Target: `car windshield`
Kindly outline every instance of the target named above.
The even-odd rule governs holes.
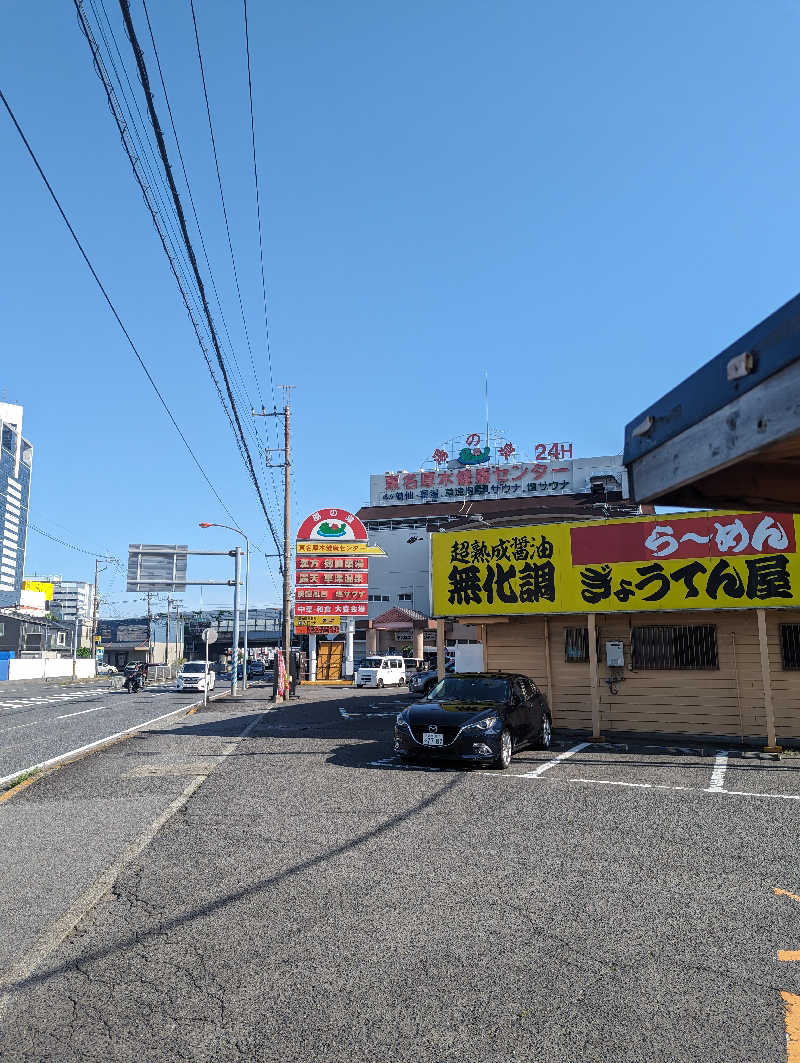
[[[380,668],[382,662],[381,658],[367,658],[362,666],[366,668]]]
[[[504,703],[508,701],[509,685],[507,680],[488,676],[447,676],[436,685],[428,696],[428,700],[437,701],[490,702]]]
[[[185,673],[204,672],[205,670],[205,664],[202,662],[192,662],[184,664],[182,669]]]

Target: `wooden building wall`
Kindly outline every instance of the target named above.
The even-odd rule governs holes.
[[[710,612],[607,614],[597,616],[601,726],[604,733],[631,731],[721,735],[762,738],[767,735],[756,610]],[[588,662],[568,662],[565,658],[565,628],[586,627],[586,616],[519,617],[485,626],[486,668],[524,672],[548,693],[555,726],[580,729],[591,728],[591,694]],[[671,669],[633,670],[631,658],[631,631],[634,626],[658,624],[675,625],[715,624],[719,669]],[[800,624],[800,610],[766,610],[766,615],[777,740],[800,737],[800,670],[783,670],[779,625],[785,623]],[[613,695],[605,681],[612,674],[606,665],[605,641],[616,638],[624,643],[625,663],[624,678]],[[549,670],[545,647],[549,640]]]

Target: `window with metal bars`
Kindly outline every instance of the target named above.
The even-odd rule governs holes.
[[[565,658],[566,662],[584,662],[589,660],[589,640],[587,627],[579,628],[565,628]]]
[[[656,669],[719,669],[716,625],[653,625],[633,627],[631,643],[632,667],[639,670]]]
[[[784,670],[800,670],[800,624],[780,624],[782,663]]]

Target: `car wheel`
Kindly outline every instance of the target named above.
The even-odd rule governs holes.
[[[510,731],[506,727],[502,732],[500,738],[500,751],[494,765],[501,770],[507,769],[511,763],[512,755],[512,740]]]
[[[382,678],[378,678],[376,685],[379,688],[383,688],[384,684],[384,682]]]
[[[550,749],[552,741],[552,726],[549,714],[545,713],[543,715],[542,725],[539,737],[539,747],[543,749]]]
[[[355,684],[356,688],[361,689],[363,685],[364,684],[357,683]]]

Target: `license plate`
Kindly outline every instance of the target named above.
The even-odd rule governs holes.
[[[444,742],[443,735],[438,733],[423,733],[423,745],[428,746],[443,746]]]

